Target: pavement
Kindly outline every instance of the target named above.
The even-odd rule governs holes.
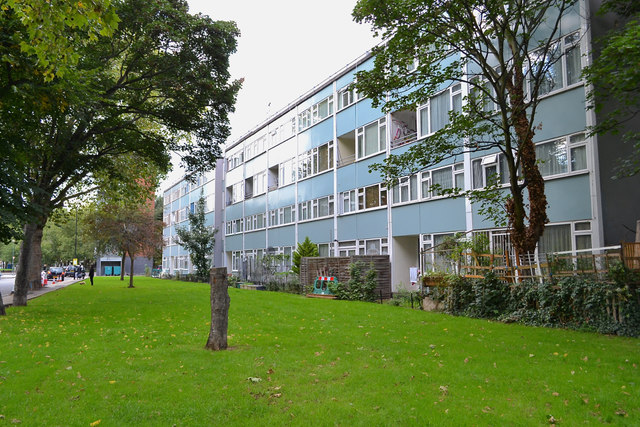
[[[55,291],[76,283],[80,282],[85,281],[90,284],[88,276],[84,279],[75,279],[67,278],[63,281],[59,281],[54,284],[49,281],[49,283],[41,288],[36,290],[32,290],[28,291],[27,296],[27,301],[41,296],[47,293]],[[11,295],[2,295],[3,305],[4,303],[5,308],[13,305],[13,294]]]

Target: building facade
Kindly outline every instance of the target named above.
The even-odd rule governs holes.
[[[266,254],[282,254],[287,258],[307,236],[318,245],[321,256],[375,255],[389,254],[392,266],[393,291],[409,286],[411,269],[433,262],[431,249],[457,233],[482,234],[488,238],[492,250],[498,251],[510,248],[508,231],[488,221],[469,198],[443,195],[432,187],[474,189],[483,188],[494,174],[504,176],[504,160],[498,152],[466,153],[435,167],[401,179],[397,186],[388,189],[379,173],[370,172],[370,166],[423,140],[446,124],[449,109],[461,109],[470,87],[460,83],[447,85],[426,104],[415,109],[384,113],[352,88],[356,73],[373,67],[371,54],[365,54],[227,147],[223,167],[225,176],[204,192],[224,193],[224,201],[215,206],[215,217],[224,216],[224,264],[231,271],[245,274]],[[612,234],[605,240],[604,229],[608,221],[628,221],[628,219],[602,217],[611,206],[603,206],[601,180],[609,180],[609,171],[600,170],[598,140],[588,136],[588,128],[596,119],[595,113],[585,108],[586,89],[579,72],[590,61],[590,28],[578,9],[573,19],[567,19],[556,45],[561,55],[539,107],[536,121],[540,123],[534,138],[540,170],[545,179],[549,223],[539,244],[538,252],[573,251],[620,243],[620,236]],[[166,259],[168,268],[183,267],[186,254],[169,244]],[[185,209],[192,200],[189,191],[180,191],[179,204],[173,196],[164,200],[173,205],[165,214]],[[180,182],[165,194],[179,191]],[[638,207],[639,194],[632,206]],[[637,195],[640,184],[631,192]],[[614,140],[606,149],[614,149]]]
[[[164,226],[163,233],[164,243],[162,263],[162,271],[166,274],[188,274],[194,272],[194,267],[191,262],[189,254],[178,242],[176,231],[177,227],[189,228],[188,213],[195,213],[196,205],[200,197],[204,197],[206,202],[205,213],[206,225],[218,230],[215,236],[216,242],[211,259],[212,266],[223,266],[223,240],[220,231],[222,227],[223,210],[215,208],[224,205],[218,198],[222,197],[223,193],[217,186],[223,189],[223,161],[219,160],[214,171],[206,173],[197,177],[193,183],[183,178],[164,191],[163,196],[163,220]]]

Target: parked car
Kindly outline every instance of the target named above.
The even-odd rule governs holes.
[[[68,277],[72,278],[83,279],[85,276],[84,268],[80,265],[76,266],[71,265],[67,267],[66,268],[65,276]]]
[[[64,281],[65,272],[63,267],[50,267],[47,274],[47,279],[50,280],[59,280]]]

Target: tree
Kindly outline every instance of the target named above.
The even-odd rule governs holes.
[[[231,82],[228,70],[229,55],[235,51],[237,31],[234,22],[213,22],[208,16],[189,14],[186,0],[117,1],[116,9],[120,23],[111,38],[99,36],[95,42],[78,41],[74,47],[79,56],[77,65],[61,79],[57,78],[38,88],[37,110],[26,109],[28,92],[18,91],[4,100],[11,108],[3,108],[0,124],[11,132],[7,139],[13,157],[20,159],[28,178],[27,191],[19,188],[27,207],[34,209],[23,229],[24,237],[20,257],[23,261],[17,275],[14,305],[26,305],[26,293],[30,282],[37,283],[41,256],[40,249],[43,228],[51,212],[66,202],[96,189],[128,178],[119,167],[118,158],[133,152],[144,162],[166,170],[170,151],[184,152],[182,161],[189,175],[212,169],[221,153],[220,146],[229,134],[228,114],[232,109],[240,82]]]
[[[195,206],[195,211],[188,214],[189,228],[177,227],[176,232],[179,240],[179,244],[189,252],[191,261],[195,267],[197,276],[199,280],[208,280],[210,265],[210,259],[208,258],[214,250],[216,229],[206,225],[205,211],[206,203],[202,193]]]
[[[129,288],[133,288],[134,259],[140,255],[151,257],[157,248],[162,246],[162,221],[155,220],[153,207],[150,203],[141,205],[118,203],[110,203],[98,204],[94,211],[86,217],[88,231],[99,243],[98,250],[99,254],[116,253],[121,254],[122,260],[121,281],[124,277],[124,269],[126,257],[130,258],[130,277]]]
[[[302,257],[319,257],[319,251],[316,244],[312,243],[307,235],[302,243],[298,243],[296,251],[292,254],[292,264],[291,271],[296,274],[300,274],[300,265]]]
[[[117,26],[118,18],[109,0],[91,0],[80,2],[65,0],[0,0],[0,120],[4,124],[18,112],[33,118],[42,107],[43,97],[36,94],[42,94],[46,86],[56,76],[61,77],[78,63],[78,55],[72,42],[87,43],[100,35],[109,36]],[[0,177],[0,241],[6,242],[22,238],[21,226],[27,221],[29,216],[38,215],[38,211],[29,206],[24,196],[29,191],[30,185],[26,161],[12,144],[6,143],[0,153],[0,167],[4,172]],[[15,123],[3,130],[3,138],[10,142]],[[30,120],[33,126],[37,126],[37,120]],[[20,135],[21,131],[17,130],[16,134]]]
[[[640,112],[640,39],[640,2],[628,0],[610,0],[605,2],[597,14],[614,13],[620,22],[597,43],[601,49],[600,54],[596,56],[591,66],[585,68],[584,73],[587,82],[591,84],[593,89],[587,96],[595,112],[602,112],[607,104],[615,104],[615,108],[605,114],[603,119],[590,129],[595,134],[622,134],[622,139],[633,147],[630,155],[621,159],[616,175],[620,177],[631,176],[640,173],[640,133],[637,126],[631,129],[625,126],[635,123]]]
[[[418,0],[398,2],[384,2],[376,0],[360,0],[353,11],[357,22],[368,22],[386,42],[374,50],[374,69],[357,73],[356,89],[372,99],[374,106],[382,105],[386,112],[425,104],[443,89],[463,82],[471,88],[464,107],[454,107],[434,134],[416,144],[404,153],[390,156],[381,164],[375,165],[370,169],[380,171],[392,186],[399,178],[464,154],[497,149],[504,157],[509,174],[502,181],[508,184],[508,195],[496,181],[481,191],[473,190],[466,193],[472,200],[484,203],[483,213],[499,224],[509,225],[512,243],[518,253],[533,252],[548,220],[543,179],[537,165],[533,138],[537,126],[536,113],[541,95],[549,91],[553,75],[553,66],[558,61],[560,24],[566,13],[578,13],[575,0],[522,1]],[[446,192],[433,185],[433,191]]]

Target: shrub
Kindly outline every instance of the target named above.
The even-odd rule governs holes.
[[[330,289],[337,299],[365,301],[372,302],[376,300],[375,291],[377,287],[377,272],[372,263],[368,270],[364,273],[365,263],[361,261],[349,264],[350,278],[346,284],[339,282],[335,284],[330,283]]]

